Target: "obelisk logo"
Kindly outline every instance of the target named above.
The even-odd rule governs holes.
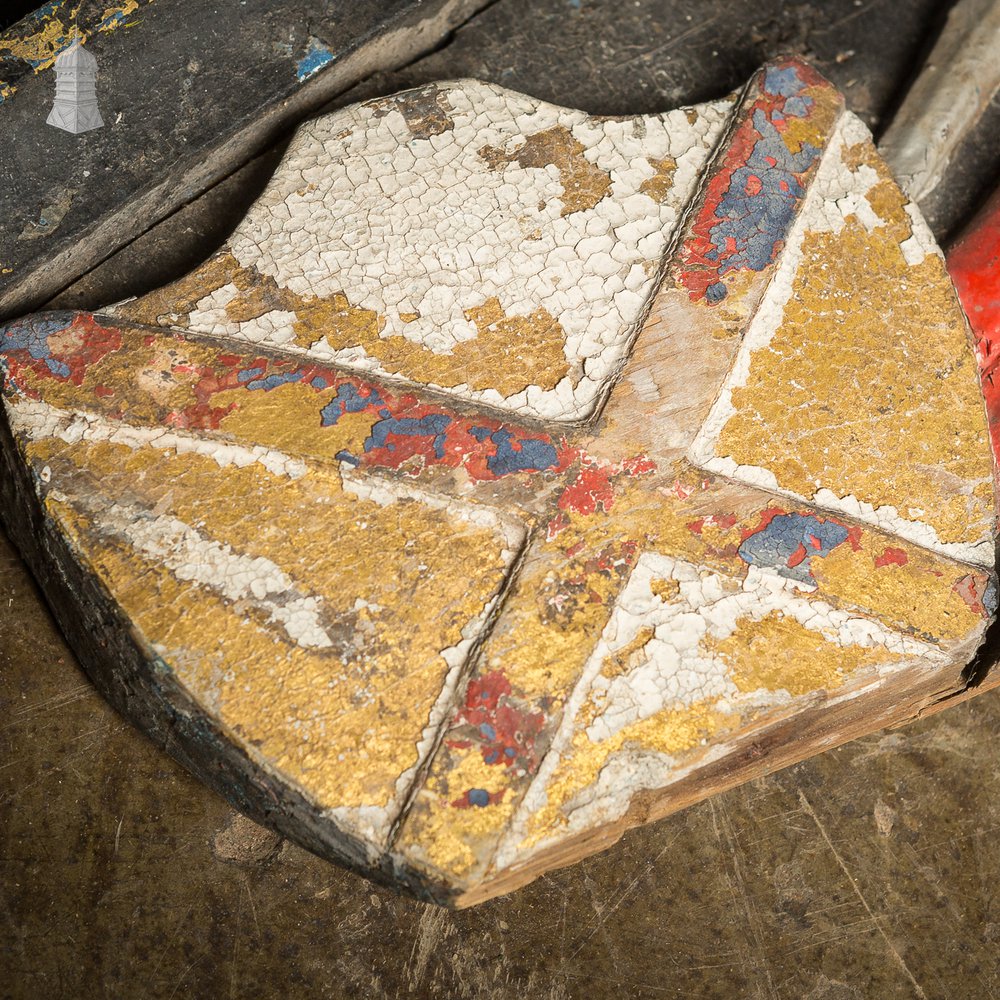
[[[93,54],[85,50],[78,41],[61,53],[55,62],[56,78],[56,97],[46,123],[75,134],[98,128],[104,124],[97,105],[96,89],[97,61]]]

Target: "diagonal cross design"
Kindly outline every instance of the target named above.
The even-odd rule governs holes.
[[[602,120],[472,81],[436,85],[356,106],[303,125],[271,184],[223,249],[176,283],[98,314],[37,314],[0,333],[6,375],[3,491],[10,526],[104,694],[208,783],[311,849],[443,903],[473,904],[613,842],[626,828],[875,728],[907,718],[956,691],[995,611],[993,458],[969,332],[936,245],[835,90],[804,62],[768,64],[738,97],[658,115]]]

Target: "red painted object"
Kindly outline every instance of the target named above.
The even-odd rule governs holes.
[[[986,399],[993,451],[1000,464],[1000,190],[998,190],[948,254],[948,266],[973,331],[984,394]]]

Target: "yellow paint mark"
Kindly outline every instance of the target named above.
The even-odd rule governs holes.
[[[124,3],[106,8],[102,16],[100,24],[100,30],[105,31],[114,29],[118,22],[119,17],[124,24],[124,18],[138,10],[139,5],[138,0],[125,0]]]
[[[654,171],[654,175],[641,182],[639,189],[640,193],[648,194],[656,203],[662,203],[666,198],[674,183],[674,175],[677,165],[676,160],[669,155],[661,159],[646,159]]]
[[[645,648],[655,635],[655,628],[645,625],[640,628],[634,638],[627,643],[620,649],[606,657],[602,663],[601,674],[609,679],[627,674],[645,659],[641,654]]]
[[[555,125],[548,129],[528,136],[520,147],[510,153],[498,147],[485,146],[478,152],[492,170],[502,170],[506,164],[517,162],[523,169],[534,168],[544,169],[551,165],[558,170],[563,187],[561,216],[565,216],[578,211],[593,209],[611,190],[611,179],[608,173],[590,162],[585,155],[585,148],[564,125]]]
[[[137,298],[118,307],[116,312],[120,317],[151,326],[166,325],[186,326],[190,312],[194,309],[198,301],[219,288],[233,282],[240,267],[231,254],[222,253],[212,257],[178,280]],[[271,308],[280,308],[277,302],[271,306],[263,305],[258,315]]]
[[[650,585],[651,593],[665,603],[670,603],[676,598],[680,590],[680,586],[678,581],[671,579],[657,578],[652,580]]]
[[[793,618],[774,610],[759,621],[748,616],[740,619],[732,634],[721,640],[708,636],[702,644],[708,651],[721,657],[727,664],[731,678],[740,692],[749,693],[762,689],[773,692],[784,690],[794,697],[823,690],[829,691],[838,687],[853,673],[862,667],[900,662],[903,658],[880,647],[845,646],[827,638],[820,632],[807,628]]]
[[[847,543],[836,547],[824,558],[811,560],[811,571],[819,586],[817,594],[839,606],[863,609],[891,628],[906,632],[912,630],[919,637],[934,642],[961,639],[983,621],[953,589],[951,585],[969,572],[969,568],[937,556],[914,545],[902,547],[907,561],[903,566],[892,563],[876,567],[876,562],[888,546],[899,547],[898,540],[877,532],[862,531],[857,552]]]
[[[813,103],[808,116],[801,117],[789,116],[785,118],[784,128],[780,134],[787,148],[794,154],[799,152],[806,143],[820,149],[825,146],[832,132],[843,107],[843,98],[837,90],[830,86],[814,86],[805,88],[802,92],[802,98],[812,98]]]
[[[660,753],[669,757],[683,755],[741,725],[761,709],[735,713],[728,705],[723,711],[717,699],[706,699],[680,709],[668,709],[626,726],[606,740],[593,740],[587,733],[588,726],[601,712],[590,696],[581,707],[570,748],[564,751],[546,789],[546,804],[530,817],[522,846],[529,847],[553,838],[569,823],[574,797],[594,784],[612,757],[630,750]],[[841,646],[775,611],[759,621],[744,617],[732,635],[723,640],[706,639],[706,652],[724,659],[734,682],[741,692],[786,690],[793,696],[838,688],[852,673],[864,667],[898,662],[903,658],[880,647]],[[635,644],[646,645],[642,633],[619,654],[631,650]]]
[[[324,298],[300,297],[288,292],[288,301],[298,319],[294,326],[297,343],[308,346],[321,339],[335,351],[359,346],[388,373],[402,375],[414,381],[450,388],[464,383],[474,390],[494,389],[504,396],[512,395],[534,384],[550,390],[570,371],[564,353],[565,333],[557,320],[542,307],[525,316],[507,316],[496,297],[489,298],[482,306],[466,310],[465,317],[477,327],[477,337],[455,344],[447,354],[436,353],[423,344],[398,335],[382,336],[385,320],[372,310],[353,306],[342,292]]]
[[[364,444],[377,417],[361,412],[343,414],[333,426],[321,426],[320,410],[335,395],[334,390],[319,392],[302,383],[290,383],[268,392],[248,392],[242,388],[220,393],[213,398],[213,405],[226,406],[230,402],[238,405],[221,421],[220,430],[234,434],[237,439],[281,450],[289,454],[331,459],[339,452],[345,450],[353,454],[362,454]]]
[[[406,837],[415,849],[412,854],[457,880],[474,869],[481,860],[480,848],[487,857],[491,853],[497,834],[508,824],[517,802],[510,786],[510,778],[504,766],[487,765],[479,752],[469,752],[456,759],[455,767],[442,776],[428,778],[417,800],[417,818],[415,824],[408,823]],[[453,805],[471,788],[480,788],[491,794],[504,792],[500,800],[483,807],[460,808]],[[420,833],[412,840],[415,825]]]
[[[51,67],[62,52],[78,41],[84,43],[97,32],[110,32],[122,27],[130,27],[139,21],[124,23],[122,19],[138,10],[140,0],[125,0],[124,3],[106,8],[100,19],[90,28],[86,23],[81,27],[76,19],[81,4],[77,3],[63,14],[62,10],[48,15],[44,20],[30,22],[38,28],[24,37],[16,37],[10,34],[0,37],[0,57],[9,57],[29,62],[36,74]],[[16,88],[7,84],[0,84],[0,101],[12,95]]]
[[[583,727],[575,731],[571,746],[564,751],[554,772],[546,787],[546,804],[529,818],[522,847],[532,847],[543,841],[554,840],[568,825],[573,806],[573,797],[594,784],[602,770],[614,755],[633,749],[673,756],[686,752],[724,731],[736,721],[733,716],[719,713],[710,701],[702,701],[680,710],[667,710],[626,726],[609,738],[601,741],[592,741]],[[586,703],[582,711],[588,715]]]
[[[57,56],[76,41],[84,41],[89,33],[80,29],[74,24],[67,24],[59,17],[54,16],[45,20],[39,30],[23,38],[7,37],[0,39],[0,55],[23,60],[32,64],[35,74],[52,66]]]
[[[475,390],[494,389],[506,397],[514,394],[533,384],[550,390],[571,371],[565,356],[565,330],[546,309],[540,308],[525,316],[507,315],[496,296],[466,312],[466,318],[476,326],[477,337],[457,343],[448,354],[434,352],[422,344],[399,335],[383,336],[386,320],[373,310],[352,305],[345,294],[338,292],[324,297],[302,296],[278,285],[272,277],[241,267],[231,254],[221,253],[176,282],[121,307],[120,314],[137,322],[186,327],[198,302],[225,285],[234,284],[239,292],[226,306],[227,317],[234,322],[248,322],[275,310],[291,312],[297,317],[293,325],[295,343],[307,349],[322,341],[335,351],[360,347],[388,373],[448,388],[464,384]],[[416,314],[406,313],[404,322],[412,322]]]

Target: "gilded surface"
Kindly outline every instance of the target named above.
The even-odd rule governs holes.
[[[404,495],[369,500],[345,490],[336,471],[312,468],[294,480],[255,465],[220,467],[215,458],[104,442],[65,444],[46,438],[28,448],[28,457],[61,483],[47,504],[80,555],[112,593],[152,650],[170,665],[179,681],[217,718],[234,739],[300,787],[319,808],[344,810],[342,825],[377,842],[385,836],[384,824],[351,817],[351,810],[389,810],[395,803],[399,778],[419,763],[419,746],[452,667],[447,651],[460,648],[497,594],[514,554],[500,525],[470,523],[455,513]]]

